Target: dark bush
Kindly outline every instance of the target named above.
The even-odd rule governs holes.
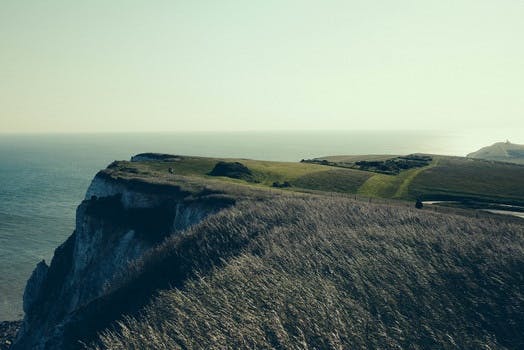
[[[288,188],[292,186],[290,182],[286,181],[285,181],[282,183],[278,182],[273,182],[272,187],[279,188]]]
[[[219,161],[208,175],[215,176],[222,176],[236,179],[240,179],[252,182],[254,180],[253,175],[250,169],[241,163],[237,162],[229,162]]]

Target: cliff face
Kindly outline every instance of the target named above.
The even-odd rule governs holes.
[[[74,335],[70,334],[74,328],[73,323],[82,323],[87,316],[83,316],[84,310],[89,309],[89,305],[98,299],[103,297],[119,282],[119,277],[133,260],[138,259],[147,251],[160,243],[166,237],[180,232],[222,208],[226,204],[205,200],[205,194],[196,194],[179,189],[181,187],[115,178],[106,172],[100,172],[94,179],[87,192],[85,199],[78,207],[76,217],[76,228],[72,235],[56,250],[50,266],[43,262],[38,264],[27,284],[24,295],[24,305],[25,317],[13,349],[69,349],[78,345]]]

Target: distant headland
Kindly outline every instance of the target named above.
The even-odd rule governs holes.
[[[516,144],[512,143],[508,140],[505,142],[497,142],[490,146],[484,147],[477,151],[468,154],[467,157],[472,158],[489,160],[510,162],[520,164],[524,164],[524,145]]]

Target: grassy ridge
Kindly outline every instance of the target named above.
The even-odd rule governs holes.
[[[130,170],[148,176],[167,179],[174,177],[167,170],[173,168],[175,175],[194,176],[209,179],[218,179],[208,175],[218,161],[239,162],[248,167],[252,172],[257,183],[249,184],[256,187],[269,187],[275,182],[282,182],[287,181],[291,182],[295,190],[303,189],[350,193],[356,193],[358,188],[374,173],[364,172],[351,169],[340,169],[314,164],[287,162],[277,162],[240,159],[227,159],[192,157],[181,157],[180,161],[168,162],[119,162],[115,165],[126,171]],[[233,183],[244,183],[244,181],[220,176],[221,181]]]
[[[426,198],[442,198],[446,199],[461,198],[470,198],[488,201],[513,202],[519,204],[524,203],[524,166],[499,162],[486,161],[455,157],[438,157],[438,166],[432,167],[422,172],[414,179],[409,187],[409,196],[414,197],[421,195]]]
[[[118,166],[128,170],[132,170],[150,177],[168,178],[173,177],[167,169],[174,169],[175,176],[180,175],[210,179],[209,173],[218,161],[237,161],[247,166],[252,171],[255,182],[250,185],[257,187],[271,187],[274,182],[289,182],[293,186],[287,190],[311,190],[360,194],[364,196],[410,200],[420,197],[424,199],[469,199],[510,203],[524,205],[524,165],[485,161],[458,157],[432,156],[434,161],[428,166],[401,171],[398,175],[389,175],[373,172],[308,163],[276,162],[241,159],[220,159],[197,157],[180,157],[178,161],[166,162],[119,162]],[[378,160],[391,156],[337,156],[324,159],[337,159],[341,161],[352,161],[365,159]],[[245,183],[244,181],[225,177],[215,178],[230,183]]]
[[[343,198],[314,196],[291,196],[282,194],[277,197],[258,201],[243,201],[166,242],[150,256],[143,259],[135,272],[144,275],[162,271],[161,277],[181,287],[163,290],[138,317],[125,319],[115,330],[103,332],[98,349],[273,349],[366,349],[370,348],[395,349],[521,349],[524,343],[524,226],[493,219],[478,219],[438,214],[401,207],[362,203]],[[176,275],[170,276],[170,267],[186,266],[188,280],[176,282]]]

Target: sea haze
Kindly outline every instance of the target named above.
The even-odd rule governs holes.
[[[404,154],[416,152],[463,155],[489,143],[505,139],[503,131],[494,138],[479,134],[424,132],[381,132],[362,131],[358,132],[301,132],[185,133],[134,134],[29,135],[0,135],[0,321],[22,318],[22,297],[24,285],[36,263],[43,259],[49,263],[55,248],[63,242],[73,231],[76,206],[80,203],[91,180],[97,171],[116,159],[129,159],[131,155],[143,152],[161,152],[177,154],[222,157],[236,157],[283,161],[298,161],[303,158],[340,154]]]

